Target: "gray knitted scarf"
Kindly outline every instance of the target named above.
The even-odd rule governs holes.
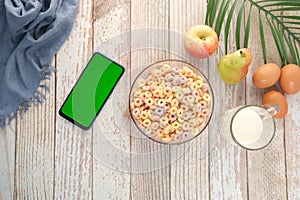
[[[48,79],[51,72],[50,63],[53,57],[62,45],[71,31],[77,11],[78,4],[78,0],[0,0],[0,127],[2,127],[16,117],[17,110],[21,113],[25,112],[33,103],[41,103],[45,97],[39,90],[48,88],[40,82],[43,80]]]

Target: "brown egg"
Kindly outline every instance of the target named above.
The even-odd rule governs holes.
[[[263,97],[262,102],[263,106],[265,104],[278,104],[280,108],[279,107],[279,111],[273,116],[276,118],[284,118],[286,115],[288,111],[288,106],[287,102],[285,98],[280,92],[276,91],[269,91],[271,92],[267,92]]]
[[[296,94],[300,89],[300,67],[294,64],[288,64],[282,68],[281,76],[279,81],[281,89],[287,94]]]
[[[257,88],[266,88],[270,87],[276,83],[279,79],[281,74],[281,70],[279,66],[277,64],[273,63],[269,63],[261,66],[256,69],[252,77],[252,80],[254,84]]]

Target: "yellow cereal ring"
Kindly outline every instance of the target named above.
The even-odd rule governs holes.
[[[143,125],[146,127],[147,127],[151,126],[151,122],[150,119],[146,119],[143,121]]]
[[[173,97],[173,95],[171,95],[165,98],[166,102],[170,103],[172,101]]]
[[[142,111],[140,115],[142,119],[146,119],[149,118],[149,115],[147,111],[145,110],[143,111]]]
[[[177,99],[173,99],[170,104],[172,108],[173,107],[177,107],[179,103]]]
[[[187,81],[187,85],[189,86],[194,82],[192,78],[188,78]]]
[[[166,105],[166,101],[163,99],[159,99],[157,105],[160,107],[164,107]]]
[[[140,95],[142,91],[141,87],[140,89],[139,87],[135,92],[134,94],[136,95]]]
[[[203,81],[199,80],[195,81],[195,82],[197,86],[197,89],[201,88],[203,84]]]
[[[183,123],[184,121],[184,119],[180,118],[177,119],[179,123]]]
[[[182,117],[183,113],[183,110],[182,109],[178,109],[176,115],[177,113],[177,115],[179,118]]]
[[[145,100],[145,104],[150,107],[151,106],[155,103],[154,102],[153,98],[146,98]]]
[[[130,103],[130,108],[133,109],[135,108],[135,103],[133,102]]]
[[[197,89],[197,85],[194,81],[191,85],[191,89],[193,90],[197,90],[198,88]]]
[[[204,93],[202,97],[204,101],[209,102],[210,102],[211,99],[209,94],[208,93]]]
[[[152,97],[152,93],[150,91],[146,91],[145,94],[146,99],[147,98]]]
[[[170,136],[166,135],[162,137],[161,138],[162,142],[167,143],[169,143],[172,139]]]
[[[148,112],[149,119],[150,118],[154,115],[154,111],[150,109],[146,112]]]
[[[174,129],[176,130],[179,129],[180,125],[178,121],[176,121],[172,123],[173,130]]]
[[[181,69],[179,73],[181,76],[185,76],[185,78],[188,74],[186,70],[182,69],[182,71]]]

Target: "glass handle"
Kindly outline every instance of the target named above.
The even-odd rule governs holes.
[[[273,116],[277,114],[280,108],[281,107],[277,104],[265,104],[261,106],[264,108]]]

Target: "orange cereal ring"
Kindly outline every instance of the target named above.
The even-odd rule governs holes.
[[[168,96],[172,94],[172,92],[171,88],[167,87],[166,87],[163,89],[165,96]]]
[[[161,95],[160,90],[157,89],[153,91],[153,96],[158,97],[160,97],[160,93]]]
[[[172,114],[176,114],[177,112],[177,108],[176,107],[172,107],[167,111]]]
[[[173,99],[170,104],[172,108],[173,107],[177,107],[179,103],[177,99]]]
[[[139,96],[140,99],[143,100],[144,100],[146,96],[145,93],[141,93]]]
[[[207,116],[208,114],[208,109],[207,108],[203,108],[201,112],[202,114],[202,116]]]

